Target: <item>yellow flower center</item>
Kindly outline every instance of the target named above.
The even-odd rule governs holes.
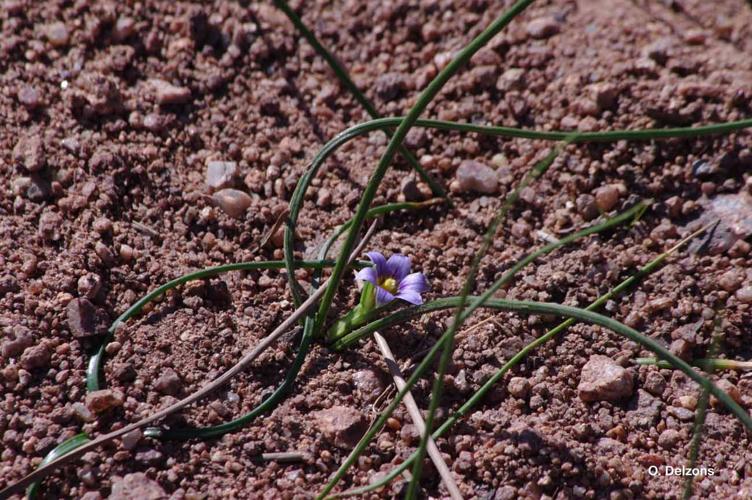
[[[390,293],[394,295],[397,291],[397,281],[392,277],[379,278],[379,286]]]

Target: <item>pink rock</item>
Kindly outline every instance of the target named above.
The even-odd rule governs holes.
[[[609,357],[601,355],[593,355],[583,367],[578,388],[579,397],[585,402],[602,401],[616,401],[632,396],[634,387],[631,373],[616,363]]]
[[[94,391],[87,394],[85,399],[87,408],[95,413],[102,413],[112,408],[122,406],[124,401],[124,396],[121,392],[108,389],[104,389],[102,390]]]
[[[164,80],[158,79],[152,79],[150,83],[154,89],[157,102],[162,105],[179,104],[189,102],[192,96],[190,89],[186,87],[180,87],[172,84]]]
[[[618,187],[614,185],[604,185],[595,190],[595,201],[599,210],[606,212],[612,210],[616,205],[620,197],[620,191]]]
[[[353,408],[341,406],[334,406],[328,409],[316,412],[314,416],[317,425],[323,434],[333,441],[336,446],[344,448],[350,448],[355,445],[367,429],[367,423],[363,414]]]
[[[540,17],[529,22],[526,26],[527,33],[532,37],[538,39],[544,39],[559,33],[560,29],[559,23],[553,17]]]
[[[237,175],[237,163],[232,161],[207,161],[206,182],[209,187],[213,189],[220,189],[230,187],[234,182]]]
[[[253,202],[250,196],[244,192],[234,189],[229,188],[218,191],[213,195],[213,199],[223,211],[232,217],[241,218]]]
[[[162,487],[155,481],[146,476],[143,472],[134,473],[128,474],[122,478],[115,478],[112,483],[112,488],[108,500],[160,500],[168,498],[168,496]]]
[[[456,178],[461,192],[466,192],[473,191],[486,194],[492,194],[497,192],[498,186],[498,181],[496,172],[491,168],[484,164],[473,160],[463,160],[456,172]]]

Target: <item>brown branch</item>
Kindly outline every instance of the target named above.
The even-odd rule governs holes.
[[[450,495],[453,500],[462,500],[462,496],[456,483],[433,438],[429,436],[427,446],[428,454],[436,467]],[[384,358],[398,390],[402,390],[406,385],[400,369],[386,340],[379,332],[374,332],[374,337],[379,348]],[[426,433],[425,424],[419,409],[411,393],[407,392],[403,400],[408,412],[420,434]]]
[[[97,438],[37,469],[15,483],[0,491],[0,498],[7,498],[14,494],[21,493],[26,486],[45,477],[58,468],[73,461],[87,452],[134,430],[161,419],[180,410],[186,406],[202,398],[224,384],[243,370],[276,340],[285,333],[315,305],[326,290],[328,283],[328,279],[284,321],[239,361],[220,376],[197,391],[174,404],[160,411],[137,422]],[[375,220],[371,225],[359,244],[349,257],[348,264],[352,262],[361,252],[374,232],[379,220]]]

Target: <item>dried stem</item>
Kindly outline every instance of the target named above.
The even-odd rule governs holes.
[[[452,499],[462,499],[462,496],[456,483],[433,438],[430,438],[427,445],[428,454],[436,467]],[[398,390],[403,390],[406,384],[400,369],[386,340],[379,332],[374,332],[374,338],[384,358]],[[421,435],[425,432],[425,423],[411,392],[407,391],[403,401],[413,422]]]
[[[174,413],[214,391],[242,371],[263,352],[269,347],[312,308],[326,291],[329,279],[325,284],[318,289],[299,307],[271,333],[266,337],[238,362],[220,376],[192,394],[172,405],[137,422],[99,437],[44,465],[0,492],[0,498],[6,498],[14,494],[21,493],[26,486],[45,477],[61,466],[71,462],[87,452],[137,429]],[[360,254],[375,230],[378,221],[374,221],[357,247],[350,255],[348,263],[352,262],[356,256]]]

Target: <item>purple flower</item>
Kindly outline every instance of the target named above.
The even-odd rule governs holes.
[[[418,306],[424,302],[420,294],[428,290],[428,284],[424,275],[420,272],[410,273],[410,259],[404,255],[394,254],[387,260],[380,252],[368,252],[367,255],[374,264],[374,267],[365,268],[357,273],[356,279],[372,283],[376,289],[376,301],[378,305],[383,305],[397,298]]]

